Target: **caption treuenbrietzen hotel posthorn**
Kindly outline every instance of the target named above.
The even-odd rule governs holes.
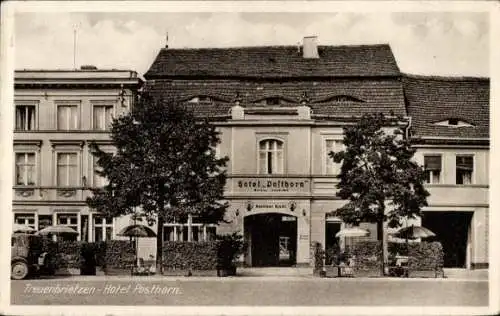
[[[68,285],[63,285],[59,284],[53,285],[39,286],[29,283],[25,285],[24,294],[42,294],[59,295],[63,294],[78,295],[123,295],[128,294],[151,295],[181,295],[182,291],[180,287],[172,286],[162,286],[154,284],[145,284],[141,283],[129,284],[119,284],[107,283],[102,286],[93,286],[81,285],[77,283]]]

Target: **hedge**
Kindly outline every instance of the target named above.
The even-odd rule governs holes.
[[[101,243],[105,244],[98,249],[104,250],[104,260],[100,260],[98,255],[98,263],[104,268],[128,269],[135,264],[135,259],[136,253],[134,249],[133,244],[128,241],[124,240],[109,240]]]
[[[214,270],[217,266],[217,257],[218,245],[217,241],[195,242],[188,242],[166,241],[163,246],[163,267],[169,269],[180,269],[187,270],[185,269],[202,270]]]

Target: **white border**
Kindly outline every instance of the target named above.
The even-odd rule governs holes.
[[[9,168],[13,165],[12,147],[13,133],[12,128],[12,110],[8,105],[13,103],[13,75],[14,55],[13,42],[14,12],[52,12],[56,11],[77,12],[99,12],[105,10],[111,12],[157,12],[161,11],[176,12],[302,12],[355,12],[449,11],[490,12],[491,33],[490,37],[491,52],[490,56],[491,82],[491,101],[492,139],[490,153],[494,158],[498,153],[498,139],[494,132],[496,125],[494,119],[498,111],[494,103],[500,96],[497,79],[500,73],[496,63],[499,55],[498,45],[499,13],[499,4],[495,1],[407,1],[403,2],[387,1],[351,1],[347,2],[333,1],[256,1],[229,1],[211,2],[207,1],[167,2],[145,1],[140,2],[126,1],[82,1],[76,2],[50,1],[22,2],[13,1],[2,3],[1,18],[1,28],[2,34],[0,67],[2,76],[0,83],[2,100],[0,110],[1,146],[0,157],[0,164]],[[167,311],[171,314],[233,314],[237,315],[260,314],[288,314],[292,315],[313,314],[323,315],[332,314],[358,315],[363,313],[376,315],[397,314],[470,314],[479,315],[496,313],[500,310],[499,299],[499,275],[498,243],[490,242],[490,275],[489,308],[467,307],[417,307],[413,308],[399,307],[279,307],[235,307],[223,306],[198,308],[193,313],[193,307],[140,307],[140,314],[163,313]],[[34,315],[45,314],[103,314],[116,313],[126,315],[138,314],[137,307],[127,307],[109,306],[105,307],[87,306],[43,306],[10,306],[9,273],[1,273],[1,313]],[[490,241],[500,241],[500,229],[494,229],[499,225],[500,217],[498,211],[496,193],[500,185],[498,181],[494,181],[493,176],[500,174],[498,159],[490,159],[490,178],[491,190],[490,217]],[[1,241],[9,240],[12,217],[12,177],[3,177],[1,184],[2,218]],[[9,271],[8,256],[3,255],[0,264],[0,272]]]

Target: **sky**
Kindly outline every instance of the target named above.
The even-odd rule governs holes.
[[[178,13],[166,12],[152,13],[124,12],[60,12],[56,13],[24,12],[15,14],[14,28],[15,58],[15,69],[73,69],[74,51],[76,51],[76,65],[94,65],[101,68],[135,69],[141,76],[145,73],[162,47],[166,45],[166,35],[168,31],[168,46],[174,48],[279,45],[297,45],[304,36],[317,35],[319,45],[351,45],[389,43],[402,72],[423,75],[489,76],[489,47],[490,29],[488,12],[423,12],[395,13],[387,12],[365,13],[337,12],[316,13],[226,12]],[[76,27],[76,50],[74,49],[74,31]]]

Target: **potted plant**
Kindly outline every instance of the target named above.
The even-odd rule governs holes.
[[[221,277],[230,276],[236,275],[236,262],[238,257],[244,252],[245,248],[245,244],[242,236],[236,232],[231,234],[225,235],[218,235],[217,238],[218,245],[217,246],[217,275]]]

